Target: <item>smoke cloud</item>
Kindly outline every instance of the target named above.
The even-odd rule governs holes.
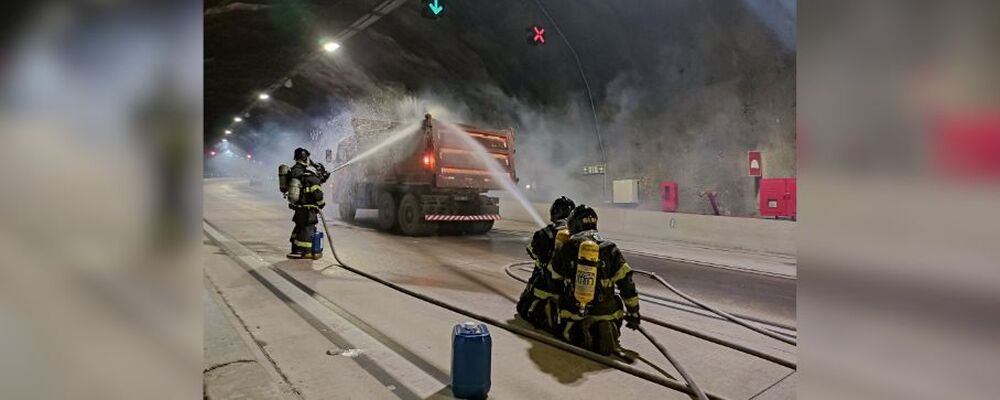
[[[595,3],[593,13],[609,7],[619,15],[613,23],[643,28],[638,31],[587,28],[592,15],[571,15],[566,8],[553,3],[551,13],[578,54],[593,93],[596,115],[592,111],[577,66],[569,50],[553,32],[544,48],[535,48],[512,38],[502,22],[466,14],[448,19],[469,17],[468,33],[435,41],[426,26],[392,16],[355,37],[342,53],[306,70],[303,85],[315,85],[327,98],[298,104],[307,117],[294,121],[276,115],[283,128],[269,127],[267,131],[298,129],[299,140],[262,139],[265,147],[284,146],[283,154],[306,141],[318,151],[331,148],[350,131],[349,121],[352,117],[408,121],[429,113],[442,120],[462,122],[486,128],[512,128],[516,131],[515,158],[520,187],[533,200],[547,202],[563,194],[592,205],[610,201],[610,180],[637,179],[640,184],[640,208],[659,209],[658,183],[666,180],[679,183],[679,212],[712,213],[705,192],[715,192],[723,215],[751,216],[757,213],[757,196],[754,178],[746,176],[747,150],[762,151],[765,177],[795,177],[795,74],[794,29],[789,31],[786,19],[766,20],[759,15],[775,7],[788,11],[785,3],[749,2],[754,4],[707,4],[676,6],[650,3],[644,8]],[[606,162],[608,176],[583,174],[584,166]],[[451,22],[441,21],[436,29],[447,31]],[[511,11],[535,15],[534,7]],[[597,118],[600,135],[594,129]]]

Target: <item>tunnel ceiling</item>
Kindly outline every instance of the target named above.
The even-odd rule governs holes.
[[[249,124],[259,124],[266,119],[279,119],[308,128],[308,118],[335,99],[356,96],[375,86],[390,86],[416,93],[443,93],[467,102],[473,113],[502,114],[491,97],[500,94],[529,107],[556,107],[588,104],[575,57],[538,4],[544,6],[574,48],[590,84],[598,113],[608,114],[623,101],[615,97],[627,89],[650,114],[699,87],[736,79],[747,91],[766,84],[776,76],[794,76],[794,2],[783,0],[739,1],[676,1],[640,0],[613,3],[603,0],[460,0],[441,0],[447,8],[445,16],[435,21],[420,17],[421,1],[410,0],[346,42],[341,50],[312,63],[286,87],[275,93],[276,105],[253,109]],[[276,81],[319,47],[321,37],[335,35],[382,1],[311,1],[207,0],[205,4],[205,114],[206,142],[217,140],[236,113],[253,100],[257,92]],[[532,46],[527,43],[528,29],[534,24],[546,28],[546,45]]]

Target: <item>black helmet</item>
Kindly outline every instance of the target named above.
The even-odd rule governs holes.
[[[597,225],[598,217],[596,211],[587,205],[582,204],[574,208],[567,221],[567,224],[571,234],[574,234],[586,230],[597,229]]]
[[[554,222],[555,221],[568,218],[570,214],[575,206],[575,203],[570,199],[564,196],[563,196],[556,199],[552,204],[550,208],[550,220]]]
[[[308,159],[310,155],[309,151],[301,147],[294,150],[294,159],[297,161],[304,161]]]

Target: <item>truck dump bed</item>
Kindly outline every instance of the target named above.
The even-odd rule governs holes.
[[[510,130],[492,131],[473,128],[468,126],[457,125],[469,137],[464,140],[456,134],[447,132],[439,132],[447,128],[438,128],[436,134],[436,173],[436,186],[443,188],[473,188],[493,190],[502,188],[501,184],[497,181],[484,161],[489,160],[495,161],[494,171],[508,174],[512,180],[516,180],[513,159],[513,135]]]
[[[355,181],[412,185],[428,185],[435,188],[474,189],[482,191],[502,189],[502,185],[494,177],[484,161],[491,160],[495,161],[494,171],[507,174],[516,181],[513,159],[513,134],[511,130],[487,130],[464,125],[448,125],[436,120],[427,120],[420,126],[409,131],[400,130],[404,125],[398,122],[363,119],[351,119],[355,134],[341,141],[337,161],[346,162],[369,151],[369,154],[352,166],[347,167]]]
[[[338,166],[333,181],[341,218],[346,221],[353,220],[357,209],[378,209],[377,229],[418,236],[441,232],[485,233],[491,229],[494,221],[500,219],[498,198],[485,195],[490,190],[501,189],[506,186],[499,180],[516,180],[513,158],[513,131],[482,129],[466,125],[454,125],[435,120],[429,114],[423,121],[409,125],[396,122],[357,119],[351,120],[354,133],[339,143],[337,153]]]

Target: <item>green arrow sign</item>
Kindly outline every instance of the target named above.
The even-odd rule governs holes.
[[[439,4],[439,0],[434,0],[433,3],[429,4],[428,6],[430,10],[434,15],[438,15],[443,11],[444,7],[440,5]]]

